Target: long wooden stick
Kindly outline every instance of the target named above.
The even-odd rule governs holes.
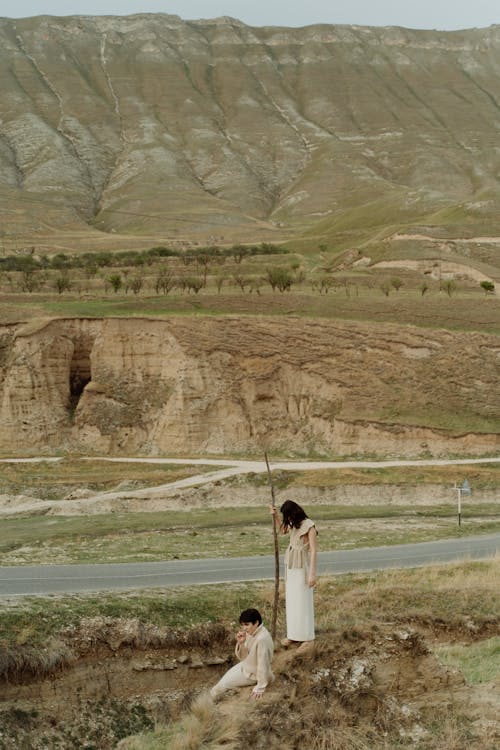
[[[275,564],[275,583],[272,616],[271,633],[273,640],[276,638],[276,633],[277,615],[279,595],[279,580],[280,576],[279,553],[278,537],[276,525],[276,517],[273,513],[272,518],[274,546]],[[265,452],[265,460],[267,468],[269,482],[271,491],[272,503],[272,508],[276,509],[276,503],[274,486],[272,476],[268,459],[267,452]]]

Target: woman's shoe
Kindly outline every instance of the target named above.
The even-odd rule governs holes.
[[[283,638],[280,643],[284,648],[288,648],[290,646],[295,642],[288,638]]]

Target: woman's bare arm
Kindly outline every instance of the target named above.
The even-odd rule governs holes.
[[[308,533],[308,537],[310,552],[310,561],[308,583],[309,587],[314,587],[316,583],[316,572],[317,550],[317,531],[314,526],[309,529]]]

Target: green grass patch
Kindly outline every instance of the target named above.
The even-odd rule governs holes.
[[[500,673],[500,637],[493,638],[470,644],[460,644],[441,646],[435,649],[440,660],[445,664],[459,669],[470,684],[486,683],[495,679]]]
[[[60,296],[19,294],[4,296],[0,309],[4,321],[26,321],[34,317],[52,316],[61,317],[158,317],[186,315],[223,316],[227,315],[258,316],[289,316],[417,326],[418,327],[500,334],[500,300],[494,296],[486,297],[478,284],[468,288],[458,288],[450,297],[433,286],[423,298],[420,289],[422,278],[417,276],[411,284],[407,282],[399,292],[391,292],[387,298],[379,288],[383,278],[398,275],[390,268],[390,272],[365,281],[359,274],[350,274],[347,286],[339,283],[326,294],[311,291],[311,283],[305,282],[286,293],[272,292],[265,286],[259,295],[226,288],[219,295],[214,289],[202,290],[198,295],[174,294],[162,296],[124,296],[82,298],[71,295]]]
[[[35,516],[4,519],[0,527],[0,565],[146,562],[179,559],[267,555],[273,553],[270,517],[265,506],[140,513],[116,513],[82,516]],[[455,505],[372,505],[368,506],[320,505],[306,508],[316,522],[320,533],[319,543],[322,551],[360,547],[400,544],[458,537],[470,534],[500,531],[500,508],[494,503],[477,504],[473,507],[464,503],[462,514],[462,525],[458,527]],[[282,550],[286,547],[288,537],[284,536],[279,539]]]
[[[56,636],[61,630],[77,626],[84,618],[101,617],[136,619],[159,626],[167,625],[173,628],[190,628],[204,623],[221,621],[221,613],[227,613],[227,621],[236,626],[239,613],[249,606],[256,606],[270,618],[269,584],[230,584],[150,590],[111,594],[39,597],[25,597],[4,603],[0,611],[0,642],[19,645],[29,643],[33,645],[43,646],[49,638]]]

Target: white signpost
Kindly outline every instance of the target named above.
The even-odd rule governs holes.
[[[458,525],[461,526],[461,506],[462,494],[469,495],[471,494],[471,488],[469,483],[467,479],[465,479],[460,487],[455,484],[454,488],[457,492],[458,500]]]

